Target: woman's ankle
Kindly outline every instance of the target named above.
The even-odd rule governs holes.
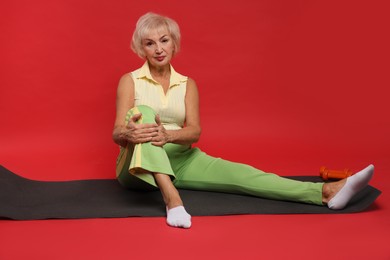
[[[183,203],[180,197],[175,197],[177,198],[170,198],[166,200],[168,201],[165,201],[166,206],[169,210],[170,209],[180,206],[183,206]]]
[[[324,183],[322,191],[322,200],[323,204],[327,204],[341,189],[345,184],[346,180],[346,179],[342,179],[342,180],[335,182],[328,183]]]

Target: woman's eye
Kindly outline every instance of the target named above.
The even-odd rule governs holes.
[[[148,42],[147,41],[146,46],[152,46],[154,44],[152,42]]]
[[[164,43],[170,41],[167,39],[162,39],[163,44]]]

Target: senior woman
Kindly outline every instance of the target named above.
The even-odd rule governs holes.
[[[199,138],[201,133],[198,90],[195,81],[176,72],[170,63],[180,48],[180,32],[177,23],[171,19],[154,13],[147,13],[138,20],[132,39],[131,47],[138,56],[146,60],[142,67],[121,77],[117,90],[116,117],[113,133],[113,139],[120,147],[116,172],[118,181],[124,186],[131,189],[150,190],[157,189],[161,191],[167,212],[167,224],[174,227],[189,228],[191,224],[191,217],[185,210],[177,188],[246,194],[265,198],[323,205],[335,210],[344,208],[353,196],[367,185],[373,174],[374,167],[370,165],[349,178],[330,183],[320,183],[304,182],[287,179],[271,173],[267,173],[247,165],[212,157],[192,146]]]

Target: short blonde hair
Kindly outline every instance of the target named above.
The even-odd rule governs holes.
[[[180,49],[180,37],[181,39],[180,30],[178,24],[172,19],[161,15],[149,12],[139,18],[137,22],[135,30],[132,37],[131,45],[131,49],[141,58],[146,58],[142,48],[142,40],[153,30],[157,30],[162,28],[166,28],[170,34],[172,38],[174,45],[175,49],[174,54],[178,53]]]

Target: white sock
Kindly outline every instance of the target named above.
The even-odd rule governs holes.
[[[168,225],[173,227],[190,228],[191,226],[191,215],[188,214],[183,206],[179,206],[169,209],[167,207],[167,220],[166,220]]]
[[[356,194],[365,187],[367,186],[374,173],[374,167],[372,164],[355,174],[347,178],[345,185],[341,188],[339,192],[328,202],[328,207],[335,210],[339,209],[343,209],[352,198]]]

